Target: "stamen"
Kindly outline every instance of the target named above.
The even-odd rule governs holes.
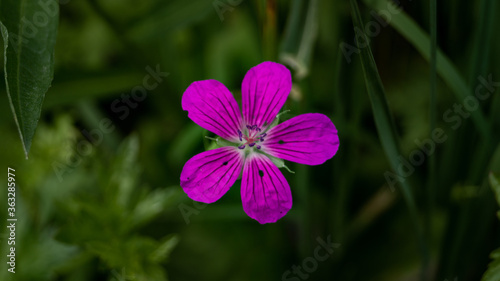
[[[259,135],[261,138],[268,136],[267,135],[267,133],[263,133]]]
[[[259,145],[256,146],[257,149],[261,149],[261,146]]]
[[[257,129],[257,125],[254,125],[251,127],[252,129],[253,130]]]
[[[260,138],[260,141],[263,142],[264,140],[264,138]]]
[[[249,130],[253,129],[252,128],[252,126],[248,125],[246,125],[246,128]]]
[[[243,135],[241,131],[239,130],[238,129],[239,139],[241,141],[242,141],[242,137]]]
[[[255,143],[250,143],[249,146],[250,147],[256,146],[254,145],[257,143],[253,142]]]
[[[244,143],[243,145],[238,146],[239,149],[244,149],[245,147]]]

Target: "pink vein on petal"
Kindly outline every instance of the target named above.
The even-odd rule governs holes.
[[[221,82],[214,80],[195,81],[187,88],[182,97],[182,109],[188,111],[188,117],[200,126],[230,141],[238,141],[238,130],[241,126],[241,115],[239,107],[233,96],[227,88]]]
[[[216,201],[224,195],[236,181],[241,172],[244,160],[243,152],[235,147],[229,146],[207,151],[196,155],[187,161],[182,170],[180,180],[180,184],[186,194],[193,200],[206,203],[211,203]]]
[[[275,222],[286,214],[292,208],[292,197],[289,185],[285,178],[278,168],[272,163],[268,157],[258,153],[255,153],[248,156],[244,164],[241,188],[241,193],[243,208],[247,215],[256,220],[262,224]]]
[[[256,125],[260,128],[264,127],[264,124],[270,124],[283,106],[290,92],[292,85],[291,75],[289,70],[284,66],[278,63],[272,62],[264,62],[248,70],[244,78],[242,85],[242,102],[244,122],[248,125]]]
[[[339,140],[337,130],[332,122],[327,116],[317,113],[309,113],[297,116],[282,123],[272,128],[268,131],[266,139],[262,146],[263,151],[275,157],[302,164],[313,165],[318,165],[333,157],[337,152],[339,145]]]

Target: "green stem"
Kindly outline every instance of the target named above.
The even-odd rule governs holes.
[[[435,129],[437,122],[437,105],[436,101],[437,89],[437,5],[436,0],[430,0],[430,68],[430,106],[429,110],[430,126],[430,136]],[[436,155],[431,155],[430,157],[428,182],[426,191],[427,197],[427,206],[425,216],[424,233],[428,241],[430,237],[430,228],[432,224],[432,213],[434,205],[434,192],[436,188]],[[423,265],[422,278],[425,279],[425,274],[428,274],[429,264],[429,260],[425,260]]]

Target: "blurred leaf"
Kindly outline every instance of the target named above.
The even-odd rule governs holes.
[[[365,47],[360,46],[359,38],[357,37],[356,43],[361,51],[360,56],[367,90],[372,106],[374,119],[382,146],[393,171],[398,171],[398,166],[401,165],[399,158],[401,154],[400,150],[398,137],[389,107],[388,106],[385,91],[382,83],[369,45],[365,43]],[[400,182],[405,200],[410,212],[410,216],[417,232],[417,236],[419,240],[423,262],[427,261],[427,248],[421,227],[419,221],[418,214],[414,198],[408,180],[403,178]],[[364,27],[356,0],[351,0],[354,27],[361,29]],[[368,43],[367,38],[362,39]]]
[[[137,179],[141,168],[137,164],[137,158],[139,150],[139,141],[138,136],[134,134],[125,139],[119,148],[118,153],[112,165],[112,173],[110,176],[110,188],[109,192],[112,194],[116,194],[116,203],[122,208],[127,209],[130,205],[135,189],[137,186]]]
[[[318,31],[318,1],[316,0],[307,1],[308,3],[307,9],[301,9],[304,2],[300,0],[298,1],[293,1],[289,19],[286,36],[283,45],[283,51],[280,55],[280,59],[295,70],[295,78],[299,80],[302,79],[308,75],[314,48],[316,42]],[[304,23],[300,25],[298,24],[299,16],[302,11],[305,13],[304,19]],[[301,34],[302,35],[299,41],[296,35]],[[294,50],[294,46],[298,46],[297,50]]]
[[[498,249],[493,252],[492,252],[490,256],[490,257],[495,260],[491,262],[488,266],[488,268],[481,280],[482,281],[496,281],[500,280],[500,249]]]
[[[21,272],[24,280],[54,280],[58,268],[63,266],[71,260],[78,252],[78,247],[74,245],[68,245],[55,240],[54,235],[55,231],[51,229],[47,229],[35,236],[35,240],[28,239],[23,241],[25,244],[19,243],[18,251],[20,250],[19,255],[21,257],[17,266]],[[30,270],[20,270],[28,268]]]
[[[40,208],[34,209],[33,204],[26,195],[20,185],[16,185],[16,197],[15,205],[17,221],[15,223],[15,244],[7,243],[6,237],[9,237],[9,229],[5,227],[1,232],[1,237],[0,252],[3,254],[0,257],[0,280],[17,280],[21,281],[42,280],[54,280],[57,270],[68,263],[78,252],[78,248],[74,245],[69,245],[56,240],[54,237],[58,229],[47,225],[40,227],[37,223]],[[10,251],[10,247],[15,247],[15,278],[12,278],[12,273],[6,270],[9,268],[7,255]],[[7,202],[7,191],[0,193],[0,201]],[[0,219],[6,221],[7,217],[7,212],[0,212]],[[6,186],[8,182],[0,182]]]
[[[223,82],[234,95],[233,89],[241,89],[241,80],[244,72],[259,62],[261,56],[259,43],[259,30],[255,25],[253,19],[246,14],[235,11],[234,13],[238,15],[231,19],[231,24],[226,26],[208,39],[208,43],[204,51],[203,55],[206,65],[209,66],[209,74],[210,78]],[[234,97],[239,98],[238,93]],[[232,82],[237,80],[237,84]],[[235,70],[239,68],[240,72]]]
[[[134,210],[131,218],[132,220],[132,226],[143,225],[151,220],[165,209],[172,206],[176,201],[177,196],[183,192],[178,188],[167,188],[163,189],[158,189],[148,193],[137,205]]]
[[[151,254],[151,258],[153,262],[159,263],[165,261],[165,259],[169,256],[171,252],[179,242],[179,237],[176,235],[170,235],[163,239],[163,242],[161,242],[157,249]]]
[[[391,18],[388,22],[418,50],[425,59],[429,61],[431,49],[429,36],[418,26],[416,22],[412,19],[404,12],[401,11],[397,13],[391,13]],[[437,51],[437,72],[448,86],[454,93],[458,102],[463,103],[464,99],[470,95],[467,84],[464,80],[455,66],[445,54],[440,50]],[[470,113],[477,129],[481,134],[483,138],[488,139],[490,135],[490,131],[488,127],[488,123],[482,110],[479,108]],[[363,0],[367,5],[378,11],[387,11],[387,7],[392,6],[395,10],[393,1],[385,0]]]
[[[164,36],[168,32],[194,22],[199,21],[211,13],[216,17],[216,13],[212,5],[212,1],[198,0],[192,1],[165,1],[161,3],[169,3],[162,7],[157,7],[146,17],[144,17],[142,21],[134,22],[129,28],[128,34],[137,42],[141,42],[155,40]]]
[[[68,195],[66,200],[59,205],[64,215],[65,223],[59,234],[58,239],[79,246],[83,249],[82,254],[87,253],[93,258],[97,257],[109,271],[109,275],[112,280],[118,276],[135,280],[166,280],[166,274],[162,263],[176,244],[178,239],[174,236],[160,235],[158,239],[139,233],[138,228],[143,227],[166,208],[173,205],[179,192],[177,188],[160,189],[151,192],[139,183],[140,168],[137,161],[139,142],[137,135],[131,135],[121,143],[115,155],[108,163],[104,163],[103,157],[88,159],[94,162],[85,169],[78,170],[91,182],[82,184],[88,188],[77,194]],[[92,258],[83,256],[83,263],[92,262]],[[99,174],[99,178],[92,178],[93,174]]]
[[[112,240],[92,241],[87,243],[89,251],[93,252],[111,268],[119,269],[123,269],[121,273],[126,280],[166,280],[166,276],[162,267],[157,260],[152,259],[151,256],[159,249],[165,250],[165,248],[170,249],[175,246],[175,237],[170,241],[166,240],[172,244],[165,246],[165,242],[162,246],[157,241],[150,238],[139,236],[129,236],[125,238],[116,237]],[[112,275],[116,275],[111,270]],[[167,254],[168,250],[163,253]]]
[[[0,4],[0,27],[4,43],[4,68],[7,93],[16,124],[18,128],[26,157],[28,157],[32,139],[35,132],[40,115],[44,96],[50,86],[53,77],[54,65],[54,48],[58,26],[59,8],[58,2],[54,0],[42,1],[18,0],[2,0]]]
[[[202,133],[204,133],[204,129],[196,124],[192,123],[186,126],[178,134],[167,155],[168,161],[173,164],[179,165],[184,163],[183,160],[187,158],[192,150],[200,143]]]
[[[86,77],[74,80],[55,82],[48,92],[44,104],[44,108],[47,109],[59,106],[73,104],[78,101],[106,97],[114,95],[118,92],[132,89],[135,86],[142,84],[143,74],[130,72],[131,73],[107,73],[92,77]]]
[[[81,133],[95,146],[99,146],[101,143],[108,148],[110,152],[119,147],[120,141],[116,127],[112,120],[101,110],[95,102],[89,101],[82,101],[75,104],[80,114],[82,121],[88,130],[81,130]]]
[[[489,265],[487,270],[484,274],[481,280],[484,281],[496,281],[500,280],[500,248],[492,252],[490,256],[493,260]],[[496,196],[497,203],[500,205],[500,183],[497,177],[491,172],[489,175],[489,180],[491,187],[494,192]],[[500,210],[497,214],[500,220]]]
[[[489,175],[489,180],[491,187],[496,195],[496,199],[498,204],[500,205],[500,183],[497,177],[491,172]]]

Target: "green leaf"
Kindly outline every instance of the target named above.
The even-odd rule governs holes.
[[[489,265],[487,270],[483,276],[481,280],[484,281],[495,281],[500,280],[500,248],[492,252],[490,256],[493,260]],[[500,205],[500,182],[493,172],[490,172],[489,177],[489,182],[492,189],[496,196],[497,203]],[[492,165],[493,167],[495,164],[495,156]],[[500,220],[500,212],[498,212],[497,215]],[[494,153],[498,156],[500,154]]]
[[[128,209],[134,199],[134,195],[137,188],[138,177],[140,173],[140,167],[137,162],[139,151],[139,139],[136,134],[132,134],[123,141],[118,150],[117,156],[114,160],[112,172],[110,176],[110,192],[116,196],[116,202],[121,208]]]
[[[491,253],[490,258],[494,259],[489,265],[487,270],[483,276],[481,280],[482,281],[495,281],[500,280],[500,248]]]
[[[27,157],[40,115],[45,94],[50,86],[53,77],[54,65],[54,48],[58,26],[59,8],[57,0],[36,1],[26,0],[1,0],[0,5],[0,27],[4,43],[4,69],[7,93],[16,124],[19,131],[26,157]]]
[[[169,256],[172,251],[178,243],[180,239],[177,235],[170,235],[168,236],[163,238],[162,241],[155,251],[151,253],[150,257],[152,261],[156,263],[160,263],[166,260]]]
[[[363,72],[366,84],[366,88],[370,99],[373,111],[374,119],[381,143],[384,151],[389,161],[391,167],[394,171],[398,171],[398,167],[400,163],[399,159],[401,154],[398,135],[397,135],[393,119],[389,109],[384,88],[375,63],[370,47],[367,43],[369,38],[363,38],[364,42],[367,46],[361,47],[358,35],[356,42],[360,51],[360,55]],[[424,263],[426,263],[428,252],[424,237],[423,231],[419,222],[418,214],[415,202],[408,179],[400,180],[403,195],[410,212],[411,220],[413,221],[419,240],[421,253]],[[356,0],[351,0],[353,22],[355,27],[363,31],[363,24]]]
[[[170,187],[172,188],[157,189],[150,192],[140,201],[137,204],[130,218],[132,221],[130,225],[134,227],[143,225],[154,219],[158,215],[165,209],[173,206],[179,196],[183,194],[180,188],[176,187]]]

